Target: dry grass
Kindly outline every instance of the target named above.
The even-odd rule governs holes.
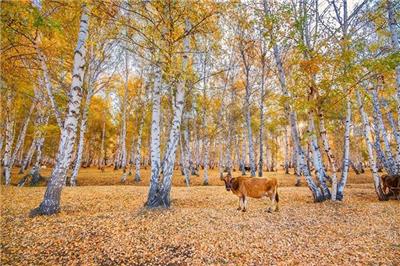
[[[398,201],[378,202],[368,176],[352,176],[353,183],[346,188],[344,202],[313,204],[307,187],[284,187],[280,188],[281,212],[270,214],[265,211],[269,201],[250,199],[248,213],[237,212],[238,198],[220,186],[174,187],[172,191],[173,207],[169,210],[148,211],[142,207],[148,193],[146,186],[89,186],[63,189],[62,212],[56,216],[28,218],[28,211],[39,204],[43,196],[44,187],[27,188],[1,187],[1,265],[197,265],[350,265],[400,265],[400,214]],[[119,182],[119,174],[107,182],[106,173],[100,178],[97,171],[84,169],[80,178],[81,184],[115,184]],[[293,183],[294,177],[275,173],[282,184]],[[219,184],[218,178],[213,176],[211,184]],[[174,182],[184,182],[179,175]],[[195,178],[193,183],[202,181]]]
[[[111,168],[108,168],[103,172],[95,168],[81,168],[77,180],[79,186],[89,186],[120,185],[120,179],[123,173],[122,170],[115,171]],[[293,186],[295,182],[295,177],[292,175],[285,175],[283,171],[276,172],[264,172],[263,176],[268,178],[271,177],[275,177],[279,179],[279,184],[284,187],[289,186]],[[144,186],[148,186],[151,172],[149,168],[145,169],[141,169],[141,175],[142,181],[138,183],[134,183],[134,175],[128,176],[126,184],[131,185]],[[372,182],[372,177],[368,174],[355,175],[352,171],[348,179],[348,183],[353,184],[368,184]],[[223,185],[223,181],[220,180],[218,170],[209,170],[209,185],[213,186],[218,185]],[[182,176],[180,170],[174,171],[173,186],[186,186],[184,176]],[[191,176],[191,186],[199,186],[203,184],[203,171],[200,170],[199,176]],[[14,169],[12,177],[12,184],[16,185],[20,179],[25,175],[23,174],[18,174],[18,169]],[[42,169],[41,174],[46,177],[51,176],[51,169]],[[238,176],[242,173],[238,171],[233,172],[233,176]],[[45,183],[38,184],[42,187]],[[304,186],[305,182],[303,182]]]

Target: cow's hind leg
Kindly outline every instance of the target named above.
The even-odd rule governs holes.
[[[269,208],[266,210],[270,213],[274,211],[278,211],[279,209],[277,202],[278,200],[277,191],[276,187],[273,192],[268,193],[269,199],[271,200],[271,204]]]
[[[243,207],[242,211],[245,212],[247,211],[247,199],[244,195],[243,198]]]

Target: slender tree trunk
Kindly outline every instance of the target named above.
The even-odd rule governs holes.
[[[186,186],[190,186],[191,165],[191,156],[189,144],[189,135],[188,128],[189,124],[186,118],[186,127],[183,131],[183,137],[181,137],[181,142],[182,154],[183,158],[182,159]]]
[[[58,125],[60,129],[60,131],[63,127],[63,121],[58,107],[53,94],[53,89],[50,78],[46,62],[46,59],[44,55],[40,49],[36,41],[35,43],[35,47],[38,57],[42,72],[43,72],[43,79],[41,83],[43,82],[47,91],[48,96]]]
[[[26,154],[24,159],[23,159],[19,173],[20,174],[24,173],[24,172],[28,167],[29,166],[33,156],[35,150],[36,144],[37,139],[34,138],[32,141],[32,143]]]
[[[185,95],[185,87],[186,79],[185,75],[188,68],[189,62],[190,45],[189,36],[191,26],[189,20],[186,18],[185,25],[185,37],[183,42],[184,52],[182,62],[182,71],[184,74],[178,84],[173,108],[174,114],[167,147],[162,166],[163,178],[161,186],[159,186],[156,194],[149,195],[149,199],[147,203],[147,207],[170,207],[170,195],[172,180],[173,170],[176,157],[176,151],[179,139]]]
[[[397,166],[392,153],[386,129],[384,125],[383,118],[381,111],[378,95],[377,89],[373,89],[372,92],[372,98],[374,113],[374,117],[376,129],[376,135],[379,135],[379,138],[377,137],[378,142],[380,138],[380,134],[382,134],[382,136],[384,144],[384,158],[383,158],[386,162],[388,172],[391,176],[397,174]]]
[[[387,0],[387,4],[388,20],[389,28],[391,35],[392,49],[393,53],[397,53],[400,51],[399,38],[397,29],[398,25],[396,21],[393,2],[392,0]],[[400,63],[397,63],[396,70],[396,83],[397,91],[396,95],[397,105],[397,113],[400,114],[400,67]],[[400,128],[400,115],[398,117],[398,122],[397,127]]]
[[[371,136],[371,131],[367,115],[365,111],[364,110],[364,106],[361,97],[360,93],[357,89],[356,94],[357,100],[362,121],[363,125],[364,136],[367,146],[369,161],[370,168],[373,175],[375,189],[377,196],[379,200],[388,200],[383,192],[381,185],[381,180],[377,172],[376,162],[373,153],[372,143]]]
[[[142,137],[144,122],[144,116],[142,116],[139,127],[139,131],[138,136],[136,149],[135,164],[135,182],[140,182],[141,180],[140,170],[141,154]]]
[[[242,167],[242,175],[246,175],[246,169],[245,171],[246,161],[246,143],[245,138],[243,138],[242,143],[242,154],[241,158],[242,157],[241,161]]]
[[[302,147],[301,148],[300,140],[297,128],[297,121],[295,113],[292,109],[292,107],[287,100],[285,103],[285,112],[288,117],[290,123],[292,139],[298,155],[299,165],[302,173],[305,177],[307,183],[312,193],[315,202],[319,202],[324,200],[324,197],[312,178],[312,177],[307,166],[305,156]],[[280,87],[282,92],[285,97],[289,98],[289,93],[286,86],[286,79],[281,57],[278,45],[275,43],[273,46],[273,52],[276,64],[278,71],[278,76]],[[270,13],[268,4],[266,0],[263,1],[265,15],[269,15]],[[274,33],[270,32],[272,38]]]
[[[93,95],[92,92],[91,84],[89,84],[88,92],[86,98],[83,111],[80,127],[79,143],[78,144],[77,156],[75,162],[70,181],[70,185],[72,186],[76,186],[77,182],[77,178],[81,165],[82,158],[84,149],[85,135],[87,127],[88,118],[90,103]]]
[[[331,198],[334,202],[335,201],[337,197],[337,168],[335,159],[331,149],[330,146],[327,134],[327,131],[325,127],[325,123],[323,113],[320,109],[318,114],[319,118],[319,124],[320,134],[323,144],[324,149],[331,167],[332,176],[331,174],[332,184]],[[350,110],[350,115],[351,113],[351,108]],[[350,120],[348,123],[350,124]],[[346,122],[347,124],[347,119]]]
[[[284,164],[285,174],[289,174],[289,142],[287,128],[285,125],[285,132],[284,130],[285,135],[284,148]]]
[[[266,171],[269,172],[273,170],[271,170],[272,166],[271,159],[271,151],[270,146],[268,141],[269,137],[268,131],[266,132],[265,133],[265,148],[266,146],[265,159]]]
[[[160,150],[160,127],[161,105],[161,91],[162,71],[159,65],[157,63],[155,66],[155,74],[153,87],[152,100],[153,104],[152,109],[151,136],[150,145],[151,165],[151,169],[150,186],[146,206],[152,207],[155,202],[159,186],[159,179],[161,167]]]
[[[11,89],[7,89],[6,98],[6,111],[5,115],[6,117],[5,144],[5,149],[3,157],[3,174],[5,179],[5,183],[7,186],[10,185],[11,181],[11,172],[12,148],[14,140],[15,134],[14,126],[15,122],[13,116],[12,107],[13,95]]]
[[[205,145],[204,162],[204,166],[203,181],[203,185],[208,185],[209,183],[208,171],[209,167],[209,154],[210,142],[207,138],[205,141]]]
[[[265,99],[264,84],[265,61],[265,54],[266,53],[262,52],[261,61],[261,84],[260,111],[260,120],[259,141],[260,141],[259,148],[259,155],[258,176],[262,178],[263,172],[263,142],[264,138],[263,134],[264,124],[264,103]]]
[[[13,166],[16,159],[17,155],[24,143],[27,130],[30,120],[32,114],[36,104],[34,103],[32,103],[29,111],[24,121],[19,135],[17,139],[17,140],[12,156],[11,155],[10,166],[8,166],[12,169]]]
[[[395,138],[396,144],[396,159],[397,169],[400,169],[400,132],[395,122],[392,111],[390,109],[386,100],[384,99],[382,99],[382,106],[386,109],[387,117],[389,124],[392,130],[393,134]]]
[[[103,114],[103,120],[102,129],[101,140],[100,157],[100,168],[104,173],[104,168],[106,164],[105,157],[105,137],[106,121],[105,114]]]
[[[124,182],[126,181],[126,168],[127,160],[126,139],[126,130],[127,108],[128,86],[129,77],[128,58],[128,53],[126,49],[125,52],[125,74],[124,91],[122,111],[122,119],[121,140],[121,166],[123,170],[123,176],[121,177],[121,181]]]
[[[64,124],[62,128],[60,142],[56,159],[56,163],[53,169],[52,174],[47,186],[43,201],[37,209],[32,210],[31,216],[40,215],[50,215],[59,212],[60,208],[60,201],[61,193],[66,176],[67,171],[70,165],[75,141],[81,101],[82,97],[82,82],[84,75],[85,55],[86,51],[85,46],[88,34],[88,25],[89,19],[87,5],[82,5],[82,15],[80,21],[80,28],[78,38],[77,46],[74,53],[74,59],[72,81],[71,87],[69,91],[69,96],[67,110]]]
[[[345,129],[344,138],[343,151],[343,155],[342,170],[341,179],[338,185],[336,199],[338,200],[342,200],[344,195],[344,187],[346,186],[349,168],[350,160],[349,161],[350,149],[350,138],[351,120],[351,116],[352,112],[351,107],[351,102],[349,97],[347,97],[347,109]]]
[[[245,101],[245,115],[247,131],[247,135],[249,147],[249,160],[251,177],[255,177],[256,175],[255,162],[255,155],[253,141],[253,137],[251,125],[250,103],[250,95],[249,72],[249,68],[247,65],[246,70],[246,82],[245,86],[246,90]],[[242,52],[242,57],[246,58],[245,57],[244,52]]]

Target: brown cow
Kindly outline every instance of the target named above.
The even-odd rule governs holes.
[[[267,179],[259,178],[254,178],[242,176],[234,178],[231,175],[227,174],[223,179],[227,191],[231,191],[239,197],[239,206],[238,210],[242,210],[244,213],[247,209],[247,197],[258,198],[269,197],[272,202],[272,206],[267,209],[268,212],[276,211],[280,210],[278,206],[279,198],[277,189],[278,187],[278,183],[276,178]]]
[[[398,198],[399,198],[400,182],[400,175],[391,175],[393,176],[387,175],[383,175],[382,177],[381,175],[382,185],[383,185],[382,188],[384,193],[389,196],[393,195]]]

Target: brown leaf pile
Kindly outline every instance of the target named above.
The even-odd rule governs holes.
[[[265,211],[270,201],[250,199],[248,213],[237,212],[238,198],[221,186],[195,187],[174,187],[172,191],[173,207],[168,210],[145,210],[143,204],[147,195],[147,186],[89,186],[64,189],[62,199],[62,212],[56,216],[28,218],[28,211],[40,204],[44,191],[43,187],[31,188],[1,187],[1,265],[210,265],[351,265],[400,265],[400,201],[378,202],[371,184],[350,184],[345,192],[345,201],[341,203],[328,202],[317,204],[311,202],[310,192],[304,187],[281,187],[280,192],[280,212],[271,214]]]

